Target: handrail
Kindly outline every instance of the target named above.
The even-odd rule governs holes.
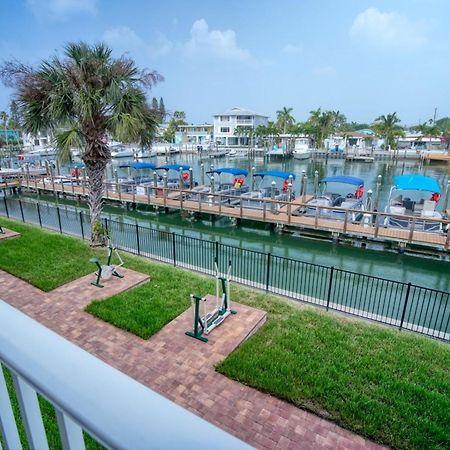
[[[82,428],[108,448],[121,449],[145,450],[151,448],[163,448],[180,449],[185,448],[208,449],[212,447],[220,449],[249,448],[245,443],[158,394],[63,338],[5,302],[0,299],[0,360],[17,376],[52,403],[62,413],[73,419],[74,425]]]
[[[297,202],[267,198],[250,198],[248,200],[270,205],[275,204],[279,207],[276,212],[281,218],[284,214],[290,219],[292,212],[292,206],[296,209],[301,208],[308,208],[329,211],[335,211],[360,214],[369,215],[382,218],[390,217],[409,221],[433,223],[440,223],[444,227],[450,224],[450,219],[438,219],[438,218],[396,214],[383,211],[364,210],[334,206],[312,205],[305,202]],[[154,191],[157,190],[163,193],[164,202],[164,206],[167,206],[167,201],[179,201],[179,199],[172,199],[167,196],[171,193],[176,193],[181,196],[195,194],[202,195],[206,195],[224,200],[242,200],[241,195],[235,195],[225,194],[218,192],[212,192],[205,194],[194,192],[189,189],[171,188],[169,187],[159,186],[156,188],[152,187],[148,187],[148,194],[140,196],[146,199],[146,203],[150,203],[151,197],[158,197]],[[126,198],[127,193],[121,191],[121,187],[129,183],[121,183],[110,180],[103,182],[107,194],[107,198],[112,198],[111,191],[107,186],[115,186],[116,192],[120,201]],[[77,181],[76,187],[82,187],[84,196],[85,184],[85,180],[67,175],[65,179]],[[62,177],[49,175],[45,177],[52,180],[53,191],[55,185],[54,180]],[[134,203],[139,196],[134,192],[129,194]],[[196,203],[202,203],[201,201],[190,199],[183,199],[183,201],[190,201]],[[415,229],[413,233],[427,231]],[[244,205],[242,209],[255,209],[249,208]],[[374,227],[377,224],[365,224]],[[324,219],[333,219],[326,216]],[[221,209],[228,205],[224,204]],[[65,192],[62,186],[61,191]],[[39,175],[34,175],[36,179]],[[39,176],[43,179],[45,176]],[[284,206],[287,210],[283,210]]]

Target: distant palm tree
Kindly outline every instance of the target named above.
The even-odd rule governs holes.
[[[418,141],[422,141],[422,137],[428,137],[429,139],[429,149],[431,149],[431,143],[432,137],[441,136],[441,132],[438,126],[436,126],[434,122],[431,118],[428,122],[425,122],[416,126],[412,127],[413,130],[418,132],[422,134],[421,135],[418,139]]]
[[[0,119],[2,122],[3,127],[4,129],[6,145],[7,147],[9,146],[8,137],[7,124],[9,116],[8,115],[5,111],[1,111],[0,114]]]
[[[55,144],[61,157],[69,155],[71,146],[77,145],[82,149],[81,157],[86,166],[89,186],[89,202],[91,218],[91,245],[100,245],[104,243],[104,233],[101,224],[101,215],[103,200],[105,168],[111,157],[107,142],[108,133],[118,140],[125,141],[140,141],[142,145],[150,143],[157,125],[158,118],[154,111],[148,106],[144,89],[149,88],[162,79],[159,73],[137,69],[134,61],[127,57],[113,58],[111,49],[103,44],[90,46],[85,43],[68,43],[64,50],[65,59],[56,56],[42,62],[37,70],[14,61],[4,63],[0,70],[4,83],[16,89],[16,100],[23,116],[23,124],[26,131],[36,133],[40,130],[48,128],[54,131]]]
[[[276,124],[282,132],[283,134],[287,134],[288,128],[292,126],[295,122],[295,120],[291,113],[293,110],[293,108],[288,108],[284,107],[280,110],[276,111],[277,117],[277,122]]]
[[[381,137],[385,140],[385,148],[396,148],[398,137],[404,136],[404,129],[398,124],[402,121],[397,117],[396,112],[389,114],[380,116],[376,118],[373,127],[374,131]]]

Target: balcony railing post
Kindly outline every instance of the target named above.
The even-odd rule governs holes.
[[[334,266],[332,266],[330,272],[329,283],[328,287],[327,300],[326,309],[328,312],[331,296],[332,288],[334,272]]]
[[[270,279],[271,259],[271,255],[270,251],[267,255],[267,259],[266,276],[266,285],[265,289],[267,293],[269,289]]]
[[[66,414],[61,411],[56,407],[55,410],[62,446],[63,449],[85,449],[84,439],[82,430],[80,426],[73,421],[73,419]]]
[[[0,368],[0,400],[0,415],[1,419],[0,426],[0,431],[5,441],[7,449],[18,449],[22,448],[17,427],[7,388],[6,383],[2,369]]]
[[[411,287],[411,283],[409,282],[407,286],[407,290],[405,296],[405,297],[402,314],[399,328],[400,330],[402,329],[406,313],[406,311],[410,294]]]

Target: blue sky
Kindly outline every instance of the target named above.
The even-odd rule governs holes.
[[[450,0],[340,0],[257,0],[174,1],[116,0],[0,0],[0,59],[14,58],[33,64],[61,50],[65,43],[76,40],[104,41],[112,47],[116,54],[129,53],[140,66],[158,70],[165,78],[148,96],[163,97],[168,110],[185,110],[189,122],[211,121],[211,115],[233,106],[243,106],[274,117],[276,110],[284,106],[293,107],[296,120],[306,120],[309,110],[319,107],[340,110],[351,120],[370,123],[378,115],[396,111],[405,124],[414,124],[432,118],[436,106],[438,117],[450,116]],[[11,92],[2,87],[0,91],[0,110],[8,106]]]

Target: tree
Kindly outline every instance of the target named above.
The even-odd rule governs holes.
[[[19,130],[21,129],[21,124],[20,126],[21,121],[19,109],[16,101],[12,100],[10,104],[10,117],[9,121],[8,126],[10,129]]]
[[[422,134],[421,135],[417,140],[421,142],[423,137],[428,137],[429,139],[429,151],[431,148],[431,143],[432,137],[440,136],[441,134],[439,127],[436,124],[431,118],[428,122],[425,122],[416,126],[412,127],[413,130]]]
[[[163,123],[166,117],[166,111],[163,99],[164,98],[160,97],[159,104],[159,108],[158,108],[161,116],[161,120]]]
[[[305,125],[306,134],[310,136],[313,141],[315,148],[322,148],[326,137],[331,135],[337,131],[345,122],[345,116],[338,111],[322,111],[320,107],[318,109],[310,111],[310,116]]]
[[[25,130],[35,134],[40,130],[47,128],[54,132],[55,144],[60,156],[69,155],[71,146],[76,145],[81,148],[81,157],[86,166],[88,178],[90,215],[91,215],[91,245],[100,245],[104,243],[104,233],[101,223],[105,168],[111,157],[107,142],[107,133],[122,141],[138,140],[143,144],[150,142],[157,125],[156,119],[147,103],[145,91],[163,78],[155,71],[139,70],[132,59],[127,57],[113,58],[111,49],[104,44],[90,45],[80,42],[68,44],[65,48],[63,57],[55,56],[42,62],[36,69],[14,61],[4,63],[0,70],[0,75],[6,85],[15,88],[15,99],[23,116],[23,125]]]
[[[293,110],[293,108],[288,108],[284,107],[280,110],[276,111],[277,116],[277,120],[276,124],[277,126],[283,134],[287,133],[289,127],[293,125],[295,122],[295,120],[291,113]]]
[[[156,97],[153,97],[152,100],[151,106],[153,110],[157,111],[158,109],[159,111],[159,106],[158,101]]]
[[[402,121],[397,117],[396,112],[389,114],[380,116],[376,118],[372,126],[376,134],[384,139],[385,143],[385,148],[396,148],[397,144],[397,139],[404,135],[404,129],[398,124]]]
[[[179,125],[187,125],[186,119],[186,115],[184,111],[175,111],[166,129],[163,134],[163,138],[165,141],[173,143],[175,138],[175,134],[178,129]]]
[[[249,147],[251,147],[253,139],[253,137],[255,133],[255,129],[251,126],[237,126],[234,131],[234,135],[237,136],[247,137],[248,138],[247,143]]]
[[[7,126],[9,117],[7,113],[5,111],[1,111],[0,114],[0,119],[2,122],[3,129],[4,131],[4,135],[6,146],[10,145],[9,144],[8,139],[8,133]]]

